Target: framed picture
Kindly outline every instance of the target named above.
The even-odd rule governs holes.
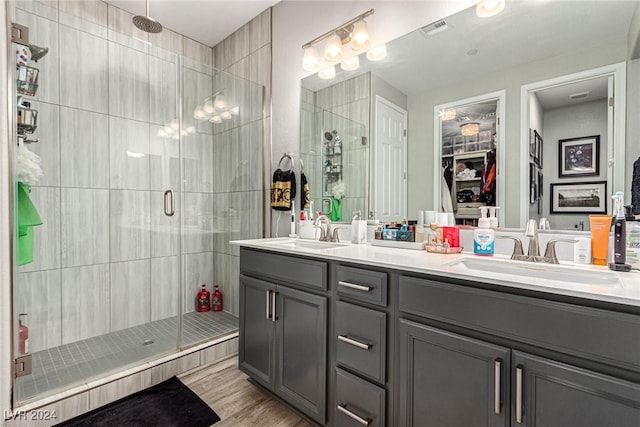
[[[531,159],[534,159],[537,153],[536,151],[534,135],[534,130],[530,128],[529,129],[529,154]]]
[[[559,176],[564,177],[599,175],[599,151],[600,135],[560,140],[559,141]]]
[[[538,133],[538,132],[534,130],[534,134],[536,153],[536,162],[537,166],[541,169],[543,168],[543,141],[541,137]]]
[[[529,183],[529,187],[530,199],[529,201],[531,205],[535,204],[536,200],[538,196],[537,191],[537,177],[536,166],[534,162],[529,162],[529,176],[530,178]]]
[[[607,204],[606,181],[598,182],[585,182],[566,184],[551,184],[551,207],[550,211],[552,214],[565,213],[596,214],[606,214],[607,208]]]

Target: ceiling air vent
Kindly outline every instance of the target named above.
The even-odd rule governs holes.
[[[444,20],[440,20],[428,25],[421,28],[421,30],[426,37],[431,37],[436,34],[451,28]]]

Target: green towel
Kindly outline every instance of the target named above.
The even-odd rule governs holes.
[[[25,265],[33,262],[33,255],[34,237],[32,227],[41,225],[42,221],[35,207],[30,198],[30,188],[26,183],[18,182],[18,265]]]

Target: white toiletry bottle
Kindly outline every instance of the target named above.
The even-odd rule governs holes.
[[[574,247],[574,263],[579,264],[592,264],[591,247],[591,238],[577,238],[577,243]]]
[[[489,212],[490,228],[498,228],[498,222],[497,213],[496,211],[500,209],[500,207],[492,206],[489,207]]]
[[[495,231],[490,228],[490,222],[489,218],[480,218],[478,222],[478,227],[474,231],[474,255],[492,256],[494,252]]]
[[[352,220],[352,227],[351,231],[352,239],[352,243],[357,244],[363,244],[367,243],[367,221],[362,219],[362,215],[361,211],[355,211]]]

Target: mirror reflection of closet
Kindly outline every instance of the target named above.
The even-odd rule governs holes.
[[[497,162],[502,145],[500,127],[500,104],[504,105],[504,91],[469,99],[435,106],[435,116],[437,121],[436,130],[439,134],[436,138],[440,142],[439,147],[442,166],[442,176],[446,185],[441,185],[440,202],[442,211],[453,211],[457,223],[476,225],[480,217],[480,206],[497,206],[502,198],[497,191],[503,185],[497,181]]]

